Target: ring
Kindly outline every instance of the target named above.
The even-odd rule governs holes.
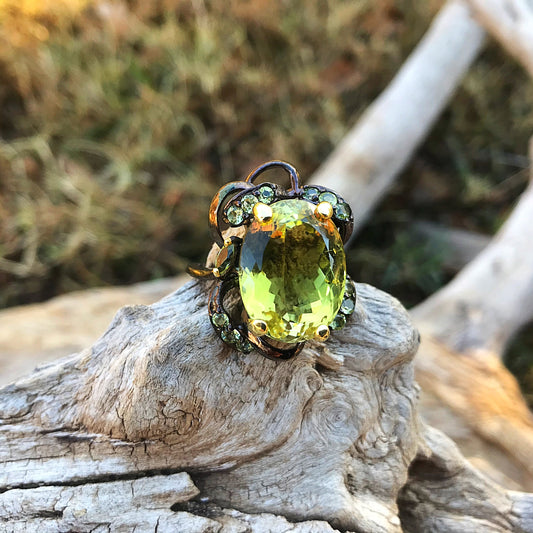
[[[254,348],[270,359],[289,359],[300,353],[307,340],[327,341],[331,330],[341,329],[355,309],[356,297],[355,284],[346,273],[345,244],[353,230],[352,208],[338,195],[326,187],[312,185],[300,187],[298,171],[285,161],[269,161],[254,169],[244,181],[236,181],[224,185],[213,198],[209,211],[209,227],[219,250],[213,266],[188,266],[188,273],[195,277],[213,279],[218,281],[209,296],[208,311],[213,328],[224,342],[240,352],[250,353]],[[256,178],[264,172],[278,166],[289,174],[291,185],[289,190],[268,181],[255,185]],[[238,295],[230,309],[226,309],[225,301],[231,293]]]

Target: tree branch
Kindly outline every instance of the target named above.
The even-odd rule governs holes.
[[[491,243],[449,283],[411,311],[413,317],[421,328],[456,351],[463,352],[483,350],[502,355],[509,340],[521,327],[533,318],[533,248],[531,244],[531,222],[533,218],[533,185],[531,182],[506,222]],[[533,160],[533,140],[530,144]]]

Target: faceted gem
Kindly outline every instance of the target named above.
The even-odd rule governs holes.
[[[340,309],[341,313],[342,313],[346,315],[351,315],[354,311],[355,307],[355,303],[353,299],[347,299],[342,302]]]
[[[274,190],[269,186],[262,186],[258,191],[258,195],[259,201],[260,201],[266,204],[270,204],[274,199],[275,195]]]
[[[299,199],[289,199],[272,203],[273,218],[267,223],[252,222],[244,238],[240,254],[239,273],[240,292],[244,306],[251,320],[263,320],[268,326],[267,337],[287,343],[294,343],[313,338],[318,327],[331,322],[338,312],[342,302],[346,281],[345,256],[342,241],[335,225],[331,220],[319,221],[314,214],[315,204]]]
[[[333,206],[335,206],[338,202],[337,196],[334,193],[327,191],[323,192],[319,195],[320,202],[328,202]]]
[[[305,187],[304,190],[303,194],[303,198],[309,201],[315,201],[318,197],[319,191],[317,188],[313,187]]]
[[[351,210],[349,206],[344,202],[342,202],[335,206],[335,215],[339,220],[344,221],[348,220],[350,218],[351,214]]]
[[[224,277],[233,265],[235,261],[236,257],[236,246],[232,243],[223,247],[219,252],[215,261],[215,265],[218,269],[220,277]]]
[[[214,313],[211,318],[213,324],[218,328],[223,328],[229,325],[229,317],[224,313]]]
[[[251,343],[245,338],[241,336],[239,337],[241,338],[236,341],[236,346],[238,350],[244,353],[250,353],[253,349],[253,347]]]
[[[258,202],[258,200],[255,196],[251,194],[246,194],[241,200],[241,206],[244,212],[248,214],[251,214],[253,210],[254,205]]]
[[[345,326],[346,322],[346,316],[342,314],[338,314],[333,320],[330,325],[331,330],[337,330],[341,329]]]
[[[232,343],[236,341],[241,338],[239,331],[234,329],[229,329],[231,330],[223,330],[221,334],[221,338],[226,342],[228,343]]]
[[[244,213],[242,209],[236,205],[230,205],[227,210],[226,215],[228,220],[231,225],[238,225],[242,223],[244,219]]]
[[[352,298],[355,294],[355,287],[353,282],[349,279],[347,279],[346,283],[345,294],[345,298]]]

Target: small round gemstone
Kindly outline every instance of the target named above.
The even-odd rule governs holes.
[[[231,330],[223,330],[221,334],[221,338],[226,342],[229,343],[233,343],[235,342],[241,337],[239,332],[238,331],[234,329],[229,329]]]
[[[245,338],[241,336],[241,338],[236,342],[236,346],[238,350],[242,352],[247,354],[251,352],[253,348],[252,344]]]
[[[217,328],[221,328],[225,327],[230,324],[229,323],[229,317],[224,313],[216,313],[212,315],[212,322]]]
[[[344,327],[346,323],[346,319],[345,315],[341,314],[338,314],[330,324],[330,328],[333,330],[338,330]]]
[[[351,299],[347,299],[342,302],[340,309],[341,312],[346,315],[350,315],[354,312],[355,306],[355,301]]]
[[[321,193],[319,197],[320,201],[330,203],[333,207],[334,205],[335,207],[338,202],[337,196],[334,193],[327,191]]]
[[[259,202],[260,201],[266,204],[267,204],[271,203],[274,199],[275,195],[274,190],[269,186],[262,186],[258,191]]]
[[[305,187],[302,196],[305,199],[312,202],[316,200],[317,200],[319,192],[318,188],[312,187]]]
[[[253,210],[254,205],[258,202],[258,200],[255,196],[251,194],[246,194],[241,200],[241,206],[244,212],[248,214],[251,214]]]
[[[351,215],[351,210],[347,203],[342,202],[335,206],[335,214],[336,218],[340,220],[345,221],[349,219]]]
[[[242,209],[236,205],[230,205],[227,210],[226,215],[228,220],[231,225],[238,225],[242,223],[244,219],[244,213]]]
[[[345,298],[351,298],[354,296],[355,292],[355,287],[353,282],[349,279],[347,279],[345,289]]]

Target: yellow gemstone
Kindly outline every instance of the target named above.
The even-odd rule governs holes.
[[[287,343],[294,343],[313,338],[319,326],[329,324],[337,314],[343,300],[346,278],[345,255],[342,241],[333,220],[318,220],[314,212],[315,205],[304,200],[292,199],[271,203],[272,217],[270,221],[261,223],[255,220],[250,225],[242,244],[239,267],[239,281],[242,300],[250,320],[262,320],[268,325],[267,337]]]

